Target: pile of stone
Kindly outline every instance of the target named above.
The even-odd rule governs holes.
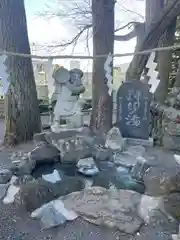
[[[111,129],[106,138],[92,136],[85,128],[82,132],[42,133],[35,136],[37,147],[29,153],[17,152],[11,156],[12,164],[10,169],[0,168],[0,187],[5,191],[0,196],[4,204],[14,203],[32,213],[32,217],[40,219],[42,223],[42,228],[49,228],[80,217],[94,224],[117,228],[127,234],[136,235],[136,239],[140,239],[137,234],[140,230],[140,236],[143,235],[143,230],[147,224],[151,225],[155,224],[162,228],[162,233],[165,226],[172,222],[173,226],[180,217],[180,168],[178,163],[167,167],[159,165],[153,165],[152,157],[148,159],[146,149],[142,146],[127,146],[122,137],[118,129],[114,127]],[[73,176],[63,175],[57,166],[75,166],[77,172],[83,175]],[[43,172],[39,177],[34,178],[34,172],[40,166],[46,166],[56,166],[51,173],[47,173]],[[87,188],[84,180],[86,177],[93,182]]]

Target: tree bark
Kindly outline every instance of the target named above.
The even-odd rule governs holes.
[[[147,31],[150,26],[152,23],[152,22],[156,21],[156,17],[157,15],[155,14],[159,14],[159,11],[163,11],[162,10],[164,7],[164,0],[155,0],[157,1],[151,0],[146,0],[146,7],[145,11],[146,15],[145,17],[146,31]]]
[[[155,99],[157,102],[164,103],[168,93],[169,81],[169,77],[172,67],[172,51],[163,51],[165,52],[160,52],[157,54],[158,58],[158,67],[160,82],[155,92]],[[176,19],[175,19],[165,32],[160,39],[158,47],[165,47],[170,46],[174,44],[175,33],[176,23]]]
[[[169,75],[171,70],[172,62],[172,51],[165,51],[163,52],[159,52],[156,54],[157,56],[158,69],[160,82],[157,88],[154,97],[155,95],[155,100],[161,103],[163,103],[166,98],[168,92],[169,80]],[[173,1],[169,0],[166,0],[168,1],[162,0],[153,1],[151,0],[146,0],[146,29],[147,31],[149,27],[151,23],[152,23],[156,20],[156,16],[163,11],[165,5]],[[165,47],[173,45],[174,41],[176,24],[176,20],[174,20],[161,37],[158,44],[158,47]]]
[[[115,0],[92,0],[92,8],[93,30],[93,54],[94,58],[93,63],[93,81],[92,79],[93,87],[92,85],[93,101],[92,114],[90,124],[91,128],[94,133],[102,133],[106,132],[111,128],[112,122],[112,108],[113,110],[112,97],[108,93],[108,89],[105,76],[104,65],[106,58],[96,58],[96,55],[102,55],[106,54],[113,53],[114,43],[114,6]]]
[[[139,48],[138,51],[141,51],[149,49],[156,47],[161,36],[172,23],[180,13],[180,1],[178,0],[174,0],[169,4],[168,4],[162,12],[163,13],[158,14],[155,21],[152,22],[147,30],[145,35]],[[140,76],[143,70],[148,59],[148,54],[143,54],[145,55],[138,55],[134,56],[132,61],[129,66],[126,76],[126,79],[140,79]]]
[[[6,61],[7,71],[9,75],[8,79],[10,83],[7,95],[5,101],[5,138],[4,140],[5,144],[16,144],[30,140],[33,138],[34,133],[40,132],[40,117],[35,83],[33,70],[31,58],[26,58],[15,56],[8,56]],[[8,52],[13,52],[30,54],[30,49],[27,30],[27,25],[24,4],[24,0],[1,0],[0,5],[0,49],[4,50]]]

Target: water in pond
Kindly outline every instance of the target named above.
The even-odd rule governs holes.
[[[84,176],[85,175],[79,173],[76,164],[45,164],[40,166],[36,166],[35,170],[33,172],[33,177],[37,178],[42,177],[42,175],[53,173],[54,170],[56,169],[59,173],[62,180],[67,177],[70,176],[77,176],[81,178],[85,181],[85,185],[86,187],[95,186],[100,186],[109,189],[109,188],[120,189],[127,189],[136,191],[140,193],[144,193],[145,189],[144,185],[143,183],[138,181],[134,178],[132,176],[131,172],[131,168],[128,168],[122,165],[122,166],[117,167],[112,163],[114,162],[102,161],[103,162],[97,161],[96,163],[98,168],[100,169],[99,173],[94,176],[90,177]]]

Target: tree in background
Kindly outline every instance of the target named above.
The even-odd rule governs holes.
[[[112,23],[112,18],[114,18],[112,11],[106,12],[105,5],[112,4],[112,1],[108,0],[101,5],[101,9],[98,8],[102,0],[96,1],[83,0],[81,1],[75,1],[65,4],[64,10],[57,11],[57,9],[51,9],[45,13],[50,17],[55,16],[59,16],[63,19],[70,19],[77,27],[79,31],[70,41],[58,45],[64,47],[74,44],[74,47],[83,35],[87,41],[91,37],[93,37],[93,49],[94,61],[93,66],[98,66],[100,60],[94,55],[108,53],[109,49],[113,50],[113,43],[110,44],[110,41],[127,41],[137,36],[137,44],[135,50],[137,52],[153,48],[158,46],[161,47],[172,45],[174,42],[174,37],[177,17],[180,13],[180,0],[160,0],[154,1],[150,0],[146,0],[146,19],[142,22],[143,19],[136,13],[132,10],[126,9],[128,11],[136,15],[136,19],[132,19],[125,26],[115,27],[113,32],[114,37],[112,39],[112,29],[108,28],[110,40],[106,39],[108,33],[106,29],[103,25],[108,24],[108,22]],[[110,111],[103,107],[103,101],[111,102],[111,98],[107,99],[107,91],[106,87],[102,87],[99,83],[104,83],[105,78],[103,64],[104,58],[98,67],[93,67],[93,108],[91,120],[91,126],[94,131],[101,128],[104,124],[104,131],[110,127],[110,122],[112,118]],[[166,52],[161,52],[157,54],[158,67],[160,78],[160,83],[155,94],[155,97],[158,102],[164,102],[168,92],[170,71],[171,73],[172,54],[171,50]],[[127,71],[126,80],[137,79],[139,80],[147,62],[149,55],[135,55],[132,60]],[[131,30],[126,35],[117,35],[118,31],[130,26]],[[118,4],[122,5],[125,1],[119,0],[113,2],[113,4],[117,6]],[[93,9],[94,4],[97,4],[97,14]],[[57,0],[57,1],[61,7],[63,5],[61,0]],[[100,93],[96,100],[97,91],[101,92]],[[69,13],[67,16],[67,5],[69,8]],[[108,104],[108,108],[112,108],[112,104]],[[99,28],[98,22],[102,23]],[[102,41],[102,46],[98,45]],[[104,96],[102,101],[101,95]],[[91,32],[92,26],[93,28],[93,32]],[[94,35],[98,35],[95,39]],[[106,44],[106,51],[104,45],[104,44]],[[96,113],[100,111],[99,115]],[[101,118],[97,117],[97,116],[101,116]]]
[[[66,3],[60,0],[52,1],[52,4],[40,15],[44,17],[50,18],[59,16],[62,21],[66,21],[66,24],[71,23],[77,31],[72,39],[56,45],[56,47],[60,47],[62,48],[71,45],[75,47],[79,41],[85,41],[87,49],[89,50],[89,41],[92,37],[93,43],[93,68],[92,91],[93,97],[92,101],[93,105],[90,126],[94,133],[99,133],[107,132],[111,128],[112,122],[112,111],[113,107],[112,102],[112,97],[108,93],[105,76],[104,65],[106,57],[100,58],[96,58],[97,55],[108,55],[109,53],[113,53],[114,47],[114,40],[119,41],[126,41],[131,39],[136,36],[134,30],[127,34],[123,35],[115,35],[121,30],[127,27],[132,27],[140,23],[135,20],[143,20],[142,16],[132,10],[128,9],[124,6],[124,1],[118,0],[116,5],[120,6],[120,10],[130,13],[132,21],[124,25],[126,26],[115,26],[114,23],[115,0],[94,0],[70,1]],[[123,16],[122,21],[123,23]]]
[[[158,46],[159,42],[163,35],[166,31],[173,23],[179,15],[180,13],[180,1],[178,0],[172,0],[161,9],[163,10],[159,12],[158,15],[156,13],[156,19],[154,16],[154,18],[146,29],[144,33],[144,35],[136,51],[141,51],[154,48]],[[140,77],[145,67],[146,63],[148,59],[148,55],[135,55],[132,60],[127,71],[126,79],[140,79]],[[150,0],[146,0],[146,4],[148,1],[153,2]],[[173,36],[171,32],[170,36]],[[172,37],[170,39],[172,43]],[[169,38],[169,34],[167,35]]]
[[[154,97],[156,101],[160,103],[164,103],[168,93],[169,83],[169,79],[172,68],[172,52],[171,50],[169,51],[159,52],[155,55],[157,55],[157,59],[159,75],[160,82],[156,90]],[[158,46],[161,47],[173,46],[175,38],[176,22],[176,17],[172,22],[167,28],[160,38],[158,42]],[[158,0],[154,6],[149,9],[151,13],[153,13],[152,17],[155,18],[155,16],[165,8],[165,6],[172,2],[172,0],[166,0],[168,1],[162,0]],[[149,0],[147,0],[147,4],[148,3]],[[147,5],[145,6],[148,7]]]
[[[34,76],[31,58],[27,58],[16,56],[12,56],[8,56],[6,61],[7,71],[9,75],[8,82],[9,80],[9,88],[6,97],[5,101],[6,105],[5,110],[5,138],[4,140],[5,144],[15,144],[27,141],[32,139],[34,134],[41,130],[40,123],[40,117]],[[0,47],[3,51],[21,53],[30,54],[30,50],[27,29],[26,17],[25,13],[24,2],[23,0],[1,0],[0,5]]]
[[[92,95],[93,93],[92,102],[92,113],[90,125],[93,132],[96,133],[104,133],[108,131],[111,127],[112,123],[112,112],[113,108],[112,103],[112,97],[108,93],[108,88],[106,82],[107,80],[105,76],[104,65],[106,58],[99,58],[95,56],[102,55],[107,55],[114,52],[114,0],[92,0],[92,12],[93,34],[93,54],[94,58],[93,62]]]

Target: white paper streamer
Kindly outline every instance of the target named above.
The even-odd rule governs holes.
[[[107,85],[109,89],[108,93],[110,94],[108,95],[111,95],[113,90],[113,86],[112,79],[113,81],[112,71],[112,67],[109,65],[112,63],[113,59],[112,54],[111,56],[110,52],[104,64],[105,76],[107,80]]]

